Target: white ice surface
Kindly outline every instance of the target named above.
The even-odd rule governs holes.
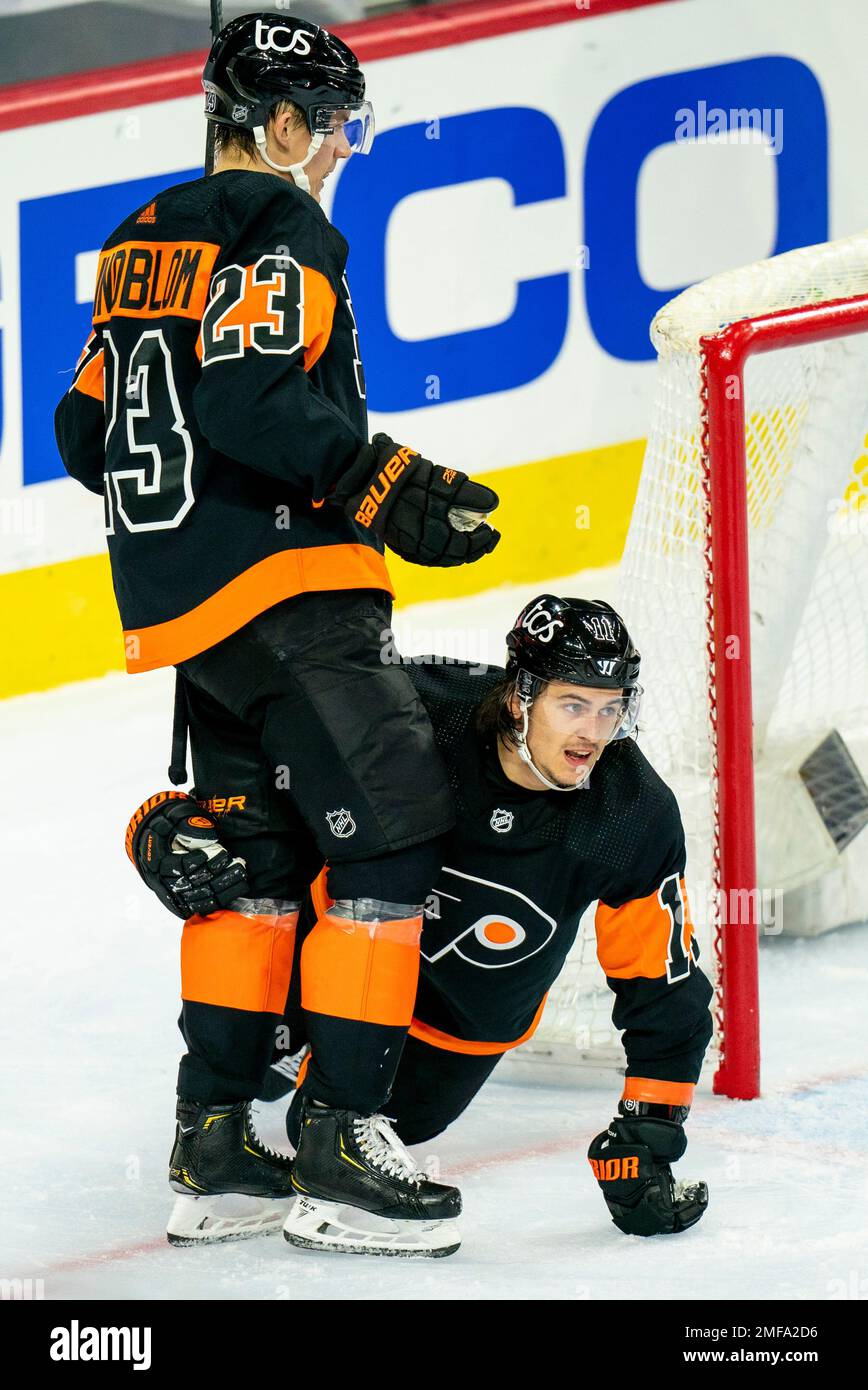
[[[700,1093],[689,1121],[690,1148],[676,1176],[706,1178],[712,1199],[704,1221],[680,1238],[625,1238],[612,1226],[584,1156],[589,1141],[613,1112],[621,1084],[572,1090],[490,1082],[464,1117],[417,1156],[438,1162],[440,1176],[461,1185],[465,1203],[463,1249],[449,1260],[411,1262],[293,1251],[279,1236],[202,1250],[171,1249],[162,1234],[171,1199],[166,1183],[178,1055],[178,926],[138,883],[123,851],[123,832],[130,814],[145,796],[166,785],[171,713],[171,676],[158,673],[132,679],[120,675],[0,704],[0,847],[3,902],[0,1278],[42,1278],[46,1299],[651,1299],[868,1297],[868,927],[850,928],[816,940],[765,939],[761,950],[764,1099],[742,1104]],[[401,620],[407,650],[443,649],[447,629],[458,635],[454,655],[469,656],[483,629],[502,632],[530,591],[502,590],[475,599],[407,610]],[[604,597],[606,586],[583,578],[573,590]],[[480,650],[497,659],[500,640]]]

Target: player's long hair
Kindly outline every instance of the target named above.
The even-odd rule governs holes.
[[[478,731],[486,741],[496,742],[498,736],[513,746],[517,746],[517,734],[521,721],[514,716],[509,707],[510,700],[516,691],[516,677],[512,674],[505,674],[498,682],[489,689],[480,702],[476,711],[476,726]]]

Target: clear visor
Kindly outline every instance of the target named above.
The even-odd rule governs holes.
[[[566,737],[584,737],[593,742],[607,742],[628,737],[634,731],[637,722],[643,689],[637,685],[628,695],[613,694],[609,699],[602,690],[591,695],[560,696],[547,704],[546,715],[551,727]]]
[[[324,105],[313,108],[310,114],[312,133],[327,135],[342,134],[347,141],[352,152],[366,155],[372,147],[375,131],[374,113],[370,102],[366,101],[355,106]]]

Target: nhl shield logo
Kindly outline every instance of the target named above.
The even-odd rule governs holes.
[[[490,821],[491,828],[500,833],[507,833],[511,830],[513,823],[513,812],[500,808],[495,808],[492,813]]]
[[[326,813],[326,818],[332,834],[339,838],[346,838],[355,833],[357,826],[349,810],[344,808]]]

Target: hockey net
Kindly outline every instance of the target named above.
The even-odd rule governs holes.
[[[868,878],[868,793],[868,545],[868,232],[720,274],[683,292],[657,315],[651,329],[659,361],[650,435],[620,573],[618,605],[642,654],[643,710],[639,743],[678,797],[687,834],[689,896],[703,962],[716,984],[715,1090],[748,1099],[759,1090],[757,945],[760,932],[811,934],[864,918]],[[578,1062],[623,1065],[623,1055],[610,1021],[612,998],[600,976],[590,913],[533,1040],[516,1055],[568,1069]]]

